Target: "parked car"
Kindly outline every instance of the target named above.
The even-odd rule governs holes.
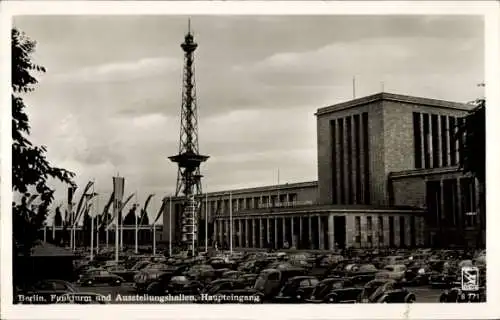
[[[254,287],[257,290],[262,293],[265,299],[273,297],[280,292],[281,289],[288,279],[293,277],[300,276],[305,276],[307,273],[305,269],[301,268],[291,268],[287,269],[280,270],[276,269],[266,269],[261,272],[256,280]]]
[[[361,289],[355,292],[352,290],[342,290],[348,288],[352,288],[352,283],[348,280],[344,280],[336,278],[328,278],[319,282],[314,289],[311,294],[309,298],[304,301],[311,303],[332,303],[355,302],[358,296],[361,292]]]
[[[407,285],[425,285],[429,283],[429,278],[432,273],[431,267],[429,265],[422,263],[416,263],[409,265],[405,273],[404,278],[401,280]]]
[[[107,284],[113,286],[119,286],[126,281],[121,277],[117,275],[104,270],[98,270],[94,271],[91,271],[87,273],[82,275],[82,277],[77,282],[83,286],[91,286],[95,284]]]
[[[125,282],[133,282],[134,280],[134,276],[139,272],[135,270],[130,270],[118,265],[119,266],[112,266],[107,268],[107,272],[108,271],[123,278]]]
[[[359,302],[364,303],[411,303],[415,302],[416,298],[415,294],[402,287],[401,284],[393,280],[387,280],[380,279],[371,281],[365,285],[362,292],[359,297]]]
[[[16,303],[29,304],[46,304],[55,303],[57,298],[65,294],[74,293],[78,292],[78,289],[72,284],[68,282],[63,280],[51,279],[43,280],[37,282],[25,289],[20,291],[18,296],[14,297]],[[28,297],[37,297],[40,299],[25,299]]]
[[[273,297],[271,301],[277,303],[298,303],[303,302],[311,295],[319,281],[316,277],[308,276],[296,276],[288,279],[276,297]]]
[[[378,279],[389,279],[397,281],[401,281],[405,278],[406,267],[403,263],[398,265],[389,265],[385,266],[382,270],[377,273],[376,272],[375,278]]]

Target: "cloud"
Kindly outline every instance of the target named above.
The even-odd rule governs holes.
[[[161,57],[155,57],[153,58],[143,58],[135,61],[119,62],[85,67],[66,73],[54,75],[51,80],[58,82],[95,82],[104,83],[112,81],[119,81],[117,82],[136,80],[147,77],[157,76],[170,71],[174,71],[179,70],[182,60],[173,58]]]

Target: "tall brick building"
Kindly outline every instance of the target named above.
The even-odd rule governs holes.
[[[412,247],[428,245],[473,245],[480,231],[477,212],[478,188],[473,178],[465,176],[458,169],[458,143],[454,137],[456,127],[471,108],[465,104],[385,93],[381,93],[317,109],[318,181],[208,193],[201,201],[201,233],[205,232],[203,219],[208,215],[208,239],[229,243],[232,235],[233,247],[251,247],[260,248],[268,246],[279,248],[286,242],[293,248],[330,249],[336,247]],[[169,226],[168,205],[164,214],[164,239],[168,239],[171,231],[174,242],[179,236],[180,198],[174,198],[172,208],[172,226]],[[233,229],[229,227],[229,214],[231,206]],[[203,243],[204,234],[198,237]]]

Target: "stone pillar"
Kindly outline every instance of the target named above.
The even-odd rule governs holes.
[[[293,248],[297,248],[296,233],[295,235],[294,224],[294,218],[292,215],[290,218],[291,229],[290,227],[291,236],[291,240],[290,247]]]
[[[317,247],[321,250],[324,250],[325,248],[324,242],[325,244],[324,238],[323,225],[321,220],[322,216],[318,215],[320,216],[317,216],[319,237],[318,238],[319,242],[319,246]]]
[[[348,214],[346,216],[346,237],[345,241],[346,245],[346,248],[351,247],[355,244],[355,235],[356,237],[355,231],[356,233],[355,226],[355,219],[354,215]]]
[[[298,217],[299,221],[299,229],[298,242],[299,240],[298,248],[300,245],[301,248],[299,249],[304,249],[301,246],[302,246],[303,240],[303,217],[301,216]]]
[[[249,248],[250,247],[249,242],[250,233],[249,230],[249,221],[250,220],[246,219],[245,220],[244,234],[245,248]]]
[[[360,233],[361,235],[360,244],[362,248],[367,248],[369,245],[367,241],[368,232],[367,227],[367,217],[364,215],[360,215]]]
[[[282,238],[283,236],[282,243],[285,243],[283,242],[288,241],[287,237],[286,222],[286,218],[284,215],[282,218]]]
[[[422,246],[422,247],[426,245],[425,236],[425,221],[423,217],[417,217],[416,222],[416,226],[418,238],[418,244],[416,245]]]
[[[400,216],[394,216],[394,243],[396,247],[400,247],[402,244],[401,245],[400,232]]]
[[[242,220],[240,219],[238,219],[238,229],[239,233],[238,236],[238,245],[239,247],[243,247],[243,236],[244,238],[243,231]]]
[[[379,234],[379,221],[378,216],[374,215],[372,215],[372,239],[373,247],[377,247],[376,248],[380,247]]]
[[[256,221],[257,221],[256,219],[252,219],[252,239],[251,244],[252,242],[252,247],[255,248],[257,247],[256,242]]]
[[[270,243],[270,220],[271,219],[267,218],[267,222],[266,235],[266,242],[267,244]]]
[[[259,226],[260,230],[259,239],[259,246],[260,248],[264,248],[264,236],[265,232],[264,228],[263,219],[261,218],[259,218]]]
[[[218,241],[218,220],[215,220],[214,223],[214,227],[213,234],[212,238],[217,241]]]
[[[383,243],[384,247],[389,247],[391,242],[390,238],[389,223],[389,217],[385,215],[384,217],[383,215]]]
[[[308,225],[308,229],[309,249],[314,249],[313,239],[312,234],[312,217],[309,213],[308,218],[309,220]]]
[[[278,218],[275,217],[274,220],[274,245],[277,250],[278,247]]]
[[[412,245],[412,241],[411,237],[416,236],[411,233],[411,216],[405,216],[405,221],[404,219],[405,227],[405,234],[406,232],[405,240],[405,244],[408,248],[409,247]]]
[[[334,228],[334,216],[333,214],[329,214],[328,219],[328,236],[329,250],[330,250],[334,249],[335,245]]]

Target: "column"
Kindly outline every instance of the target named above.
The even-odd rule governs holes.
[[[411,232],[411,217],[409,216],[405,216],[404,224],[406,236],[405,237],[405,244],[408,248],[409,247],[412,245],[411,237],[414,236]]]
[[[374,215],[371,216],[372,222],[372,245],[377,248],[380,246],[379,239],[379,234],[378,229],[379,231],[379,225],[378,216]]]
[[[309,249],[314,249],[314,247],[312,235],[312,217],[309,213],[308,217],[309,221],[308,225],[308,229]]]
[[[240,219],[238,219],[238,232],[239,230],[238,237],[238,245],[239,247],[243,247],[243,240],[242,242],[243,237],[242,220]]]
[[[325,242],[324,239],[323,225],[321,220],[322,216],[320,214],[318,217],[317,215],[319,237],[318,236],[319,243],[318,249],[323,250],[325,249],[324,242]]]
[[[446,161],[449,166],[451,161],[450,154],[450,137],[449,130],[450,130],[448,118],[446,115],[445,127],[445,129],[444,131],[446,136],[445,139],[447,153],[443,155],[446,157]]]
[[[391,242],[390,241],[389,221],[389,216],[385,215],[383,217],[383,243],[384,247],[389,247]]]
[[[270,243],[270,218],[267,218],[266,235],[266,244]]]
[[[339,204],[341,204],[341,191],[343,187],[343,181],[341,181],[340,176],[341,178],[340,172],[344,169],[340,167],[342,162],[340,156],[335,156],[334,160],[336,163],[336,168],[337,168],[336,172],[332,172],[335,176],[335,180],[336,180],[334,188],[336,188],[336,191],[337,199],[333,199],[334,203]],[[335,143],[335,149],[338,155],[340,155],[340,151],[342,147],[342,142],[340,139],[341,134],[340,125],[340,121],[339,119],[335,119],[335,131],[336,129],[335,136],[335,140],[337,140],[332,142]]]
[[[256,221],[257,221],[256,219],[252,219],[252,239],[251,244],[252,242],[252,247],[255,248],[257,247],[256,242]]]
[[[298,242],[297,248],[304,249],[302,248],[303,238],[303,217],[301,216],[298,217],[299,221],[299,229]]]
[[[424,246],[426,245],[425,234],[425,221],[423,217],[418,217],[418,222],[417,224],[418,232],[420,240],[420,246]]]
[[[367,217],[364,215],[360,215],[360,227],[361,239],[360,239],[362,249],[363,248],[365,248],[369,246],[367,239],[368,234],[367,225]]]
[[[438,141],[437,140],[438,144],[437,146],[438,152],[437,151],[438,157],[438,163],[439,167],[442,167],[443,166],[442,155],[442,149],[443,151],[441,135],[442,130],[441,125],[441,118],[438,114],[437,119],[437,132],[435,133]]]
[[[297,248],[297,244],[296,237],[294,227],[294,218],[292,215],[290,218],[291,229],[290,227],[291,236],[291,240],[290,247],[293,248]]]
[[[432,117],[430,113],[428,118],[429,120],[429,135],[425,137],[428,141],[429,158],[430,158],[429,162],[430,164],[430,168],[433,168],[433,150],[435,147],[433,144],[433,138],[432,140],[433,132],[437,129],[433,127],[432,122]],[[395,238],[399,238],[399,235],[398,237]]]
[[[394,243],[396,247],[400,247],[401,246],[400,231],[400,216],[394,216]]]
[[[278,247],[278,220],[275,216],[274,221],[274,243],[276,250]]]
[[[250,234],[249,229],[249,220],[247,219],[245,219],[244,236],[245,243],[245,247],[247,248],[251,247],[249,245],[249,238]]]
[[[344,138],[342,143],[343,153],[343,168],[340,168],[340,170],[343,170],[343,178],[342,185],[344,196],[344,204],[348,204],[349,197],[348,192],[349,194],[349,187],[350,181],[348,172],[349,173],[350,173],[348,163],[349,159],[350,151],[348,147],[348,138],[350,133],[348,132],[347,119],[349,117],[344,117],[343,130],[343,138]]]
[[[354,219],[355,219],[354,215],[348,214],[346,216],[346,240],[345,238],[346,248],[351,246],[352,248],[355,243],[355,235],[356,237],[355,230],[355,223]]]
[[[260,248],[264,248],[264,235],[265,231],[264,230],[263,219],[261,218],[259,218],[259,226],[260,230],[259,239],[259,246]]]
[[[287,239],[286,224],[286,219],[284,215],[282,218],[282,237],[283,235],[282,243],[283,243],[289,239]]]
[[[358,203],[358,196],[356,190],[356,182],[357,178],[360,174],[361,173],[357,171],[356,160],[356,128],[355,123],[354,116],[351,116],[351,131],[350,135],[351,145],[351,150],[347,151],[351,153],[351,166],[352,172],[351,179],[352,179],[350,183],[351,185],[351,191],[353,196],[352,200],[354,205]]]
[[[218,222],[216,219],[214,222],[214,227],[212,239],[214,240],[218,240],[218,230],[217,226]]]
[[[329,214],[328,219],[328,236],[329,250],[331,250],[335,248],[334,226],[334,216],[333,214]]]

